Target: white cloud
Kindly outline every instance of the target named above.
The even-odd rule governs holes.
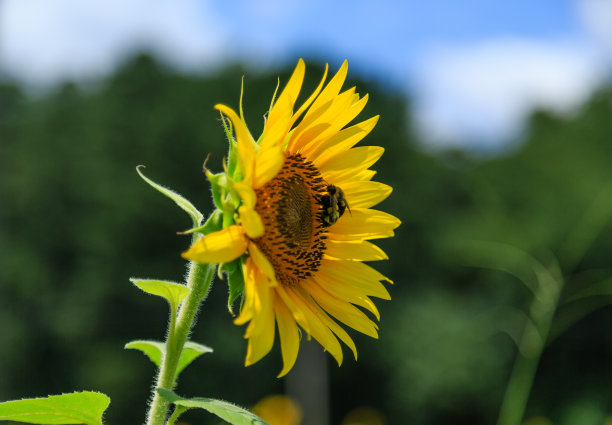
[[[71,0],[3,0],[0,14],[2,43],[0,47],[0,63],[5,71],[31,82],[42,83],[51,83],[63,78],[106,74],[114,68],[124,54],[141,47],[149,47],[181,66],[195,67],[207,61],[217,62],[222,53],[225,35],[211,11],[207,1],[191,0],[115,0],[93,1]]]
[[[601,59],[588,44],[566,41],[538,41],[515,39],[498,39],[474,45],[445,47],[435,49],[425,56],[417,73],[416,100],[416,126],[436,147],[454,145],[480,147],[510,139],[520,131],[524,118],[536,106],[563,113],[573,110],[603,81],[606,71]]]
[[[583,24],[594,40],[600,47],[605,55],[612,60],[612,1],[608,0],[577,0],[578,12]]]

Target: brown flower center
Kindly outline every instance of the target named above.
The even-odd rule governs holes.
[[[326,230],[320,219],[320,200],[326,189],[326,185],[316,167],[299,154],[294,154],[286,158],[283,166],[276,176],[263,186],[255,190],[257,199],[255,209],[262,219],[265,229],[264,235],[254,241],[273,266],[277,281],[284,285],[292,286],[317,271],[325,249]]]

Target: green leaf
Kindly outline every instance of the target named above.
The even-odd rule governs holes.
[[[131,278],[130,281],[144,292],[164,298],[169,302],[174,312],[182,301],[190,292],[189,288],[182,284],[168,281]]]
[[[187,341],[184,347],[180,357],[179,362],[177,369],[176,375],[178,376],[183,369],[187,366],[194,360],[203,354],[208,353],[212,353],[213,349],[207,346],[190,341]]]
[[[125,345],[124,349],[134,349],[139,350],[145,354],[155,365],[159,367],[165,351],[165,343],[151,340],[136,340],[130,342]],[[213,349],[207,346],[190,341],[187,341],[185,344],[179,360],[175,379],[182,371],[182,370],[202,354],[213,352]]]
[[[131,341],[124,346],[125,349],[134,349],[139,350],[145,354],[155,365],[159,367],[161,365],[161,361],[165,352],[165,344],[161,342],[157,341],[149,340],[135,340]]]
[[[195,207],[192,203],[177,193],[156,183],[147,177],[142,173],[140,169],[145,167],[140,164],[136,169],[141,178],[151,186],[166,196],[171,199],[182,209],[189,214],[192,219],[193,223],[193,227],[199,226],[202,221],[203,216]]]
[[[178,406],[189,408],[200,408],[208,411],[216,415],[227,422],[234,425],[269,425],[268,423],[247,410],[239,407],[231,403],[219,400],[207,398],[196,398],[186,399],[181,397],[169,390],[161,388],[157,388],[157,392],[166,400]]]
[[[110,402],[110,398],[102,393],[85,391],[66,394],[49,396],[44,398],[24,399],[0,403],[0,420],[6,420],[37,424],[75,424],[102,425],[102,416]]]

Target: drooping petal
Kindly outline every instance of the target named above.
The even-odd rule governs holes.
[[[386,289],[380,282],[389,279],[384,276],[369,266],[361,262],[351,261],[333,261],[323,259],[321,262],[321,269],[318,271],[322,279],[329,280],[340,280],[352,285],[369,296],[373,296],[384,299],[390,299],[390,295]]]
[[[270,283],[273,286],[277,284],[274,270],[271,264],[255,243],[251,242],[248,247],[250,257],[253,261],[259,270],[267,277]]]
[[[344,329],[340,326],[320,307],[302,287],[297,287],[295,293],[300,295],[327,329],[328,328],[343,342],[350,348],[354,355],[355,360],[357,360],[357,351],[353,340]],[[341,364],[342,358],[337,363]]]
[[[247,245],[247,240],[243,226],[233,225],[225,229],[212,233],[201,238],[193,244],[190,249],[182,253],[183,258],[202,263],[208,263],[215,264],[231,262],[242,255],[246,251]]]
[[[317,302],[322,308],[338,320],[343,323],[358,331],[374,338],[378,338],[378,326],[361,311],[348,302],[338,298],[316,284],[312,281],[307,281],[303,282],[303,287]]]
[[[244,282],[244,299],[240,313],[233,323],[237,325],[242,325],[250,321],[255,315],[257,313],[255,307],[258,294],[256,288],[257,283],[256,278],[256,273],[257,271],[255,265],[251,259],[248,257],[246,263],[242,266]],[[256,303],[260,306],[260,301]]]
[[[368,296],[369,292],[340,280],[329,279],[322,273],[320,273],[310,279],[320,287],[324,288],[329,292],[351,303],[364,308],[371,312],[380,321],[380,314],[375,305]]]
[[[283,368],[277,377],[281,377],[287,374],[294,364],[297,358],[299,347],[299,333],[297,325],[289,310],[285,305],[283,301],[277,298],[275,307],[276,315],[276,319],[278,327],[281,344],[281,350],[283,361]]]
[[[262,305],[261,310],[258,315],[251,322],[247,331],[249,340],[245,362],[245,367],[253,364],[265,356],[271,349],[274,343],[275,329],[274,323],[275,319],[273,306],[274,302],[275,292],[266,287],[259,288],[262,300]]]
[[[305,317],[310,331],[306,331],[312,336],[335,358],[339,365],[342,364],[343,356],[341,347],[335,335],[331,332],[329,327],[324,324],[319,316],[313,310],[313,303],[304,299],[292,288],[285,288],[281,285],[278,286],[277,292],[290,310],[297,322],[303,327],[301,318]]]

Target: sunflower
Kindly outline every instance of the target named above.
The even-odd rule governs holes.
[[[376,172],[368,168],[381,157],[384,148],[376,146],[353,147],[373,129],[378,120],[378,115],[345,128],[361,111],[368,101],[368,95],[360,97],[354,87],[340,92],[349,68],[346,61],[326,85],[327,67],[317,88],[294,113],[294,108],[304,79],[305,65],[300,59],[285,88],[271,105],[262,134],[257,141],[252,136],[243,117],[241,100],[239,113],[221,103],[214,107],[231,122],[230,140],[236,147],[237,167],[226,167],[224,176],[235,210],[232,221],[224,223],[224,228],[199,239],[183,254],[184,258],[203,263],[228,263],[238,259],[244,283],[243,304],[235,324],[248,324],[244,335],[248,342],[245,364],[250,366],[267,354],[273,346],[277,325],[284,367],[278,376],[284,376],[295,363],[298,353],[301,329],[314,338],[341,364],[343,355],[339,339],[357,355],[355,344],[339,322],[376,339],[378,326],[362,309],[369,312],[379,320],[380,315],[370,297],[391,299],[382,281],[393,282],[363,262],[387,259],[386,254],[369,240],[390,237],[400,222],[396,217],[371,208],[391,194],[391,187],[371,180]]]

